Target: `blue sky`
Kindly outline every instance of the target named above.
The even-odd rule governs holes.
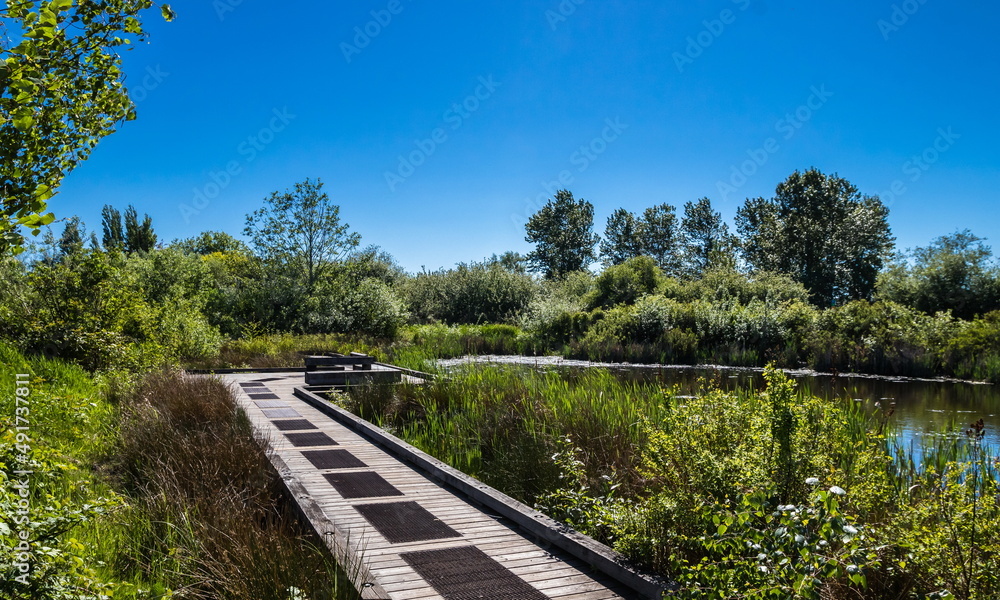
[[[996,21],[1000,8],[973,2],[932,0],[801,3],[790,0],[722,0],[683,2],[596,0],[497,1],[403,0],[297,3],[285,6],[251,0],[176,0],[177,20],[166,24],[152,11],[147,20],[150,39],[125,55],[125,67],[140,116],[100,143],[91,158],[69,176],[49,207],[60,216],[79,214],[91,230],[99,228],[101,205],[134,206],[151,215],[161,240],[186,237],[208,229],[240,233],[245,214],[259,207],[265,195],[317,177],[363,243],[380,245],[410,271],[451,265],[509,250],[527,252],[522,223],[559,187],[595,204],[597,231],[618,206],[637,211],[666,201],[677,206],[707,195],[730,221],[746,197],[773,195],[775,186],[792,172],[813,166],[842,176],[890,205],[890,222],[901,248],[923,245],[940,235],[966,228],[1000,245],[1000,179]]]

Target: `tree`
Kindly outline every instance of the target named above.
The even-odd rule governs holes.
[[[81,222],[79,217],[74,216],[67,221],[63,231],[57,243],[60,257],[64,257],[82,252],[84,248],[83,233],[81,230]]]
[[[123,250],[125,246],[125,236],[122,224],[121,212],[110,205],[105,205],[102,210],[102,228],[103,232],[102,245],[105,250]]]
[[[152,227],[152,221],[148,214],[144,215],[142,223],[138,222],[137,210],[130,204],[125,213],[125,249],[128,253],[143,252],[148,252],[155,248],[157,239]]]
[[[619,208],[608,218],[603,238],[600,243],[600,252],[604,259],[603,263],[607,266],[617,265],[642,254],[642,247],[638,232],[638,223],[634,214],[623,208]]]
[[[702,198],[695,202],[686,202],[680,228],[680,241],[683,248],[683,270],[688,277],[697,277],[714,267],[734,267],[734,261],[732,254],[735,243],[734,236],[730,234],[728,226],[722,219],[721,213],[713,211],[709,198]]]
[[[128,96],[117,48],[146,37],[138,15],[153,5],[152,0],[104,0],[100,2],[61,0],[6,2],[0,10],[0,49],[5,57],[0,63],[0,251],[22,252],[24,240],[19,227],[26,227],[35,235],[55,217],[45,212],[48,200],[54,195],[64,176],[86,159],[99,140],[114,131],[117,123],[135,118],[134,106]],[[174,16],[167,4],[160,8],[167,21]]]
[[[641,297],[655,292],[663,280],[663,274],[651,257],[647,256],[637,256],[617,265],[610,266],[594,279],[594,290],[588,294],[586,300],[588,308],[604,307],[608,308],[621,304],[633,304]]]
[[[907,305],[929,314],[949,310],[958,318],[969,319],[987,312],[1000,309],[1000,268],[992,260],[992,249],[983,243],[986,239],[975,236],[968,229],[953,234],[939,237],[928,246],[915,249],[910,254],[913,260],[912,267],[902,260],[890,267],[879,279],[879,295],[884,298]]]
[[[642,254],[652,257],[665,274],[672,276],[678,275],[680,271],[680,257],[676,213],[675,207],[665,203],[653,207],[647,208],[637,223],[637,233]]]
[[[864,196],[847,180],[834,175],[828,176],[813,168],[801,173],[797,171],[776,187],[776,196],[769,200],[762,198],[748,199],[737,215],[737,228],[742,240],[744,258],[753,270],[771,270],[790,274],[809,289],[811,301],[819,306],[829,306],[855,299],[869,299],[874,292],[877,276],[894,243],[887,220],[888,210],[877,196]]]
[[[193,237],[174,241],[170,245],[179,249],[184,252],[202,255],[206,255],[218,252],[223,253],[250,254],[249,248],[244,242],[227,233],[218,231],[205,231]]]
[[[536,248],[527,256],[531,270],[543,273],[546,278],[554,278],[585,268],[596,259],[595,247],[601,238],[592,232],[594,208],[592,204],[582,199],[576,200],[568,190],[559,190],[551,200],[529,219],[526,225],[526,241],[536,244]]]
[[[307,179],[295,185],[294,191],[275,192],[265,199],[265,206],[247,216],[244,232],[250,239],[251,245],[260,257],[274,265],[291,269],[310,290],[328,270],[330,266],[359,244],[361,235],[349,231],[349,225],[340,223],[339,206],[332,204],[327,194],[321,191],[323,185],[320,180],[312,181]]]

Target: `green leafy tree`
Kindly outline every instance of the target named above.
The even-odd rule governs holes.
[[[600,243],[600,253],[604,258],[603,262],[606,266],[619,265],[630,259],[642,254],[642,245],[638,230],[639,224],[634,214],[623,208],[619,208],[608,218],[603,238]]]
[[[84,250],[83,234],[79,217],[74,216],[68,220],[58,241],[59,256],[63,257],[79,253]]]
[[[128,253],[143,252],[148,252],[155,248],[157,239],[152,227],[152,221],[148,214],[144,215],[143,221],[139,223],[137,212],[133,205],[131,205],[126,209],[124,222],[125,228],[125,248]]]
[[[134,40],[146,39],[138,15],[155,4],[150,0],[111,0],[93,1],[51,0],[6,2],[0,10],[0,178],[0,250],[23,251],[22,225],[37,235],[39,228],[52,222],[55,216],[44,211],[65,175],[87,158],[100,139],[114,131],[117,123],[135,118],[134,106],[126,91],[118,49]],[[169,20],[174,16],[168,5],[162,5],[162,14]]]
[[[642,254],[652,257],[656,263],[667,275],[674,276],[679,274],[681,262],[678,226],[675,207],[665,203],[653,207],[647,208],[637,223],[636,229]]]
[[[122,223],[121,212],[110,205],[105,205],[102,210],[102,226],[103,234],[102,241],[104,250],[123,250],[125,246],[125,235]]]
[[[604,270],[594,281],[594,289],[586,299],[589,308],[603,307],[607,308],[622,304],[634,304],[641,296],[655,292],[662,282],[664,276],[653,259],[647,256],[636,256],[619,265],[613,265]]]
[[[702,198],[695,202],[687,202],[684,206],[684,213],[680,227],[680,239],[683,250],[683,270],[689,277],[698,277],[714,267],[731,268],[735,265],[733,254],[735,246],[735,240],[719,212],[713,211],[709,198]]]
[[[295,184],[294,191],[275,192],[265,200],[265,206],[247,216],[244,234],[250,238],[252,247],[263,258],[273,264],[290,268],[297,273],[308,289],[312,289],[318,280],[329,271],[330,267],[359,244],[361,235],[349,231],[349,225],[340,221],[339,206],[332,204],[327,194],[321,191],[323,182],[308,180]]]
[[[596,259],[595,248],[601,238],[593,232],[593,221],[594,209],[592,204],[583,199],[576,200],[568,190],[559,190],[553,198],[527,221],[525,240],[537,246],[527,257],[531,270],[543,273],[546,278],[555,278],[568,273],[584,269]]]
[[[737,215],[737,228],[742,238],[744,258],[753,270],[771,270],[790,274],[809,289],[812,302],[820,306],[840,304],[853,299],[867,299],[873,295],[878,274],[894,243],[887,220],[888,210],[877,196],[863,196],[854,185],[835,174],[828,176],[814,168],[803,172],[795,172],[779,185],[772,199],[748,199]]]
[[[218,252],[223,253],[232,253],[250,255],[250,249],[244,242],[225,232],[213,231],[205,231],[196,236],[174,241],[170,245],[184,252],[202,255],[206,255]]]
[[[881,297],[913,307],[928,314],[949,309],[956,318],[969,319],[987,312],[1000,309],[1000,268],[993,262],[991,248],[983,243],[986,239],[975,236],[968,229],[937,238],[929,246],[918,248],[911,253],[912,267],[903,259],[889,268],[880,278],[879,293]]]

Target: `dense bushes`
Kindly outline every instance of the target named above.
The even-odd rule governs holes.
[[[70,359],[90,369],[147,366],[163,360],[210,355],[217,352],[221,337],[204,315],[204,294],[197,264],[181,255],[125,256],[117,252],[82,251],[51,263],[36,263],[30,271],[19,274],[19,281],[0,292],[0,303],[3,307],[5,338],[16,340],[28,352]]]
[[[509,322],[514,319],[528,307],[535,294],[535,283],[528,275],[507,269],[498,263],[473,263],[468,265],[460,264],[455,269],[419,273],[405,283],[404,290],[414,316],[420,322],[464,323],[469,324]]]

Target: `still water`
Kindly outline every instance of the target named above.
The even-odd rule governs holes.
[[[840,398],[861,404],[868,410],[894,409],[890,419],[904,447],[917,447],[944,437],[964,437],[970,423],[982,418],[986,426],[986,445],[1000,449],[1000,386],[951,380],[935,380],[857,375],[835,375],[804,371],[788,371],[804,391],[818,396]],[[440,367],[449,368],[472,361],[490,363],[535,365],[540,368],[606,368],[626,379],[679,387],[681,395],[697,394],[702,380],[708,379],[727,391],[743,388],[760,389],[763,385],[762,369],[755,369],[707,366],[638,365],[566,360],[554,357],[481,356],[439,361]]]

